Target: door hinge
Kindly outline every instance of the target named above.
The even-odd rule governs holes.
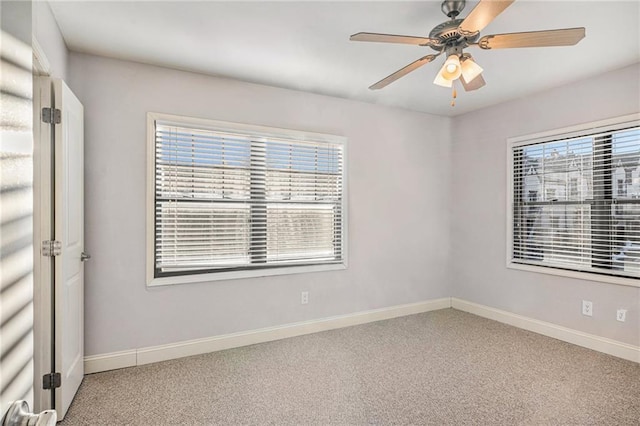
[[[43,375],[43,389],[47,390],[49,389],[53,389],[61,387],[61,374],[59,373],[51,373]]]
[[[61,255],[62,251],[62,246],[61,241],[53,240],[42,241],[42,255],[48,257],[53,257]]]
[[[61,110],[59,109],[55,109],[47,107],[46,107],[42,109],[42,121],[46,123],[53,124],[60,124],[61,122]]]

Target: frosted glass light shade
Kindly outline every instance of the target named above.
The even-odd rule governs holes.
[[[451,54],[447,59],[444,64],[443,68],[441,69],[440,74],[444,79],[452,81],[460,77],[461,73],[461,66],[459,58],[457,54]]]
[[[452,87],[452,80],[448,80],[444,78],[443,79],[442,73],[442,69],[441,69],[436,76],[436,77],[433,83],[440,86],[449,88]],[[444,65],[443,68],[444,70]]]
[[[477,77],[483,72],[482,68],[470,58],[468,58],[461,63],[461,69],[462,77],[466,83],[469,83]]]

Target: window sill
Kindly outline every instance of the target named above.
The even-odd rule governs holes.
[[[323,264],[319,265],[310,265],[287,267],[264,269],[234,271],[216,272],[201,274],[196,274],[156,278],[148,277],[147,286],[150,287],[183,284],[190,284],[223,280],[263,277],[267,276],[295,274],[336,270],[343,270],[347,268],[346,264]]]
[[[640,279],[630,278],[618,276],[613,276],[602,274],[574,271],[551,267],[522,264],[509,261],[507,263],[507,268],[551,275],[584,280],[600,282],[604,283],[634,287],[640,287]]]

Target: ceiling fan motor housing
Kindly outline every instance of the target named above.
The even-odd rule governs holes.
[[[446,0],[442,2],[441,9],[444,14],[452,19],[457,17],[464,8],[466,3],[466,0]]]
[[[429,34],[429,38],[439,40],[438,45],[430,45],[434,50],[441,51],[448,47],[453,46],[467,47],[471,43],[475,42],[479,36],[479,32],[471,37],[465,37],[460,34],[459,29],[460,24],[465,20],[463,19],[452,19],[434,27]]]

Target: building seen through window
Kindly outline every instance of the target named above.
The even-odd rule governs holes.
[[[623,275],[640,276],[640,129],[632,128],[596,135],[520,146],[513,149],[513,226],[513,258],[515,262],[530,263],[572,269],[609,273],[620,271]]]

